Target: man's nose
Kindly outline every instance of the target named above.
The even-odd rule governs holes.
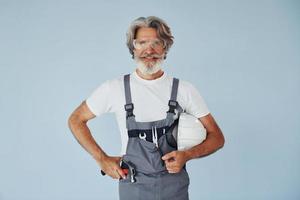
[[[148,45],[145,50],[145,53],[149,54],[154,53],[155,53],[155,52],[152,46],[150,45]]]

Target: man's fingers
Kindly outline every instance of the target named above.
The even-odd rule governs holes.
[[[172,151],[172,152],[165,154],[162,158],[162,160],[168,160],[176,155],[176,151]]]
[[[169,173],[178,173],[180,171],[178,170],[168,170]]]
[[[121,169],[123,168],[118,168],[117,171],[120,176],[124,179],[126,178],[126,176],[123,170]]]
[[[165,162],[166,167],[172,167],[176,166],[176,162],[175,161],[171,161],[167,160]]]
[[[169,173],[178,173],[180,170],[180,166],[175,162],[170,162],[166,164],[166,169],[167,169]]]
[[[118,179],[120,178],[120,175],[117,170],[114,170],[113,174],[113,178]]]
[[[180,170],[181,169],[180,164],[175,158],[176,157],[176,153],[175,156],[172,157],[166,160],[165,159],[165,164],[167,169],[169,173],[178,173]]]
[[[105,173],[114,179],[118,179],[124,175],[124,172],[120,172],[118,168],[113,168],[111,169]]]

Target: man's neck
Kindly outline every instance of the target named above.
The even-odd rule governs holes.
[[[149,75],[142,74],[138,69],[136,69],[136,73],[139,74],[137,75],[143,79],[148,80],[154,80],[162,76],[164,73],[162,70],[160,70],[157,72],[153,74]]]

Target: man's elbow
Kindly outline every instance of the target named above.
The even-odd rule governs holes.
[[[68,119],[67,123],[70,130],[71,129],[72,131],[72,127],[75,122],[75,119],[73,115],[71,114]]]
[[[80,119],[76,114],[72,113],[69,117],[68,119],[68,123],[67,121],[68,126],[70,129],[71,131],[72,129],[76,124],[80,123]]]
[[[222,149],[225,143],[225,139],[222,133],[219,135],[219,136],[217,141],[219,142],[217,142],[219,150],[221,147]]]

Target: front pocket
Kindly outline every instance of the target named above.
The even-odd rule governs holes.
[[[152,152],[157,151],[157,149],[156,145],[152,142],[146,141],[148,140],[139,139],[139,142],[146,148],[150,151]]]
[[[177,149],[177,145],[175,144],[173,142],[177,142],[176,141],[172,135],[171,133],[170,136],[173,141],[172,141],[168,141],[167,135],[169,135],[169,133],[164,134],[166,135],[161,136],[158,142],[159,143],[159,147],[161,151],[161,154],[162,156],[173,151],[176,151]],[[171,144],[171,142],[173,143],[174,144]],[[168,139],[170,140],[170,138]]]
[[[166,140],[167,142],[172,148],[177,149],[177,142],[172,133],[171,132],[167,132],[169,133],[166,133]]]
[[[162,156],[159,150],[154,143],[149,142],[144,140],[142,140],[139,138],[129,138],[128,143],[126,154],[123,157],[124,160],[131,163],[137,172],[141,172],[145,174],[150,174],[160,172],[165,170],[162,159],[161,158]]]

